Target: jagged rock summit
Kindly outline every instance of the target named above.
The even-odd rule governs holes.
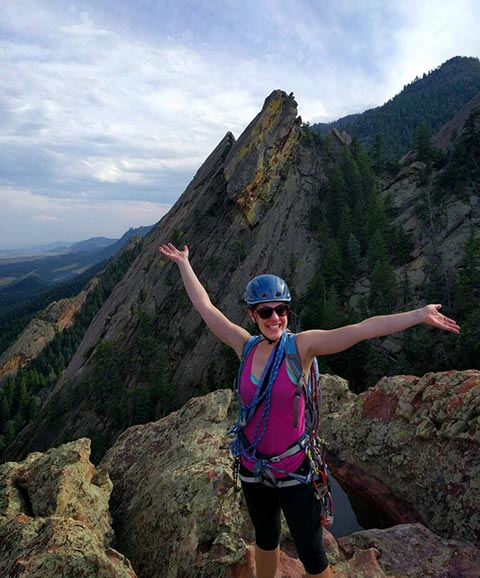
[[[266,211],[266,207],[277,189],[280,181],[285,174],[286,164],[300,138],[299,121],[297,117],[297,105],[292,94],[287,96],[282,91],[276,90],[266,100],[262,110],[246,129],[237,142],[233,145],[226,158],[224,172],[227,182],[227,194],[242,210],[250,225],[258,224]]]
[[[241,291],[250,277],[265,265],[280,272],[285,266],[284,253],[301,256],[305,250],[305,241],[296,239],[295,229],[288,220],[307,220],[309,204],[295,196],[300,184],[296,179],[288,187],[292,194],[285,194],[280,176],[287,179],[292,171],[294,145],[299,139],[296,117],[296,104],[293,97],[276,90],[266,101],[262,110],[236,143],[229,132],[207,159],[181,197],[147,240],[144,250],[120,285],[114,292],[91,327],[71,364],[60,381],[58,387],[83,369],[85,352],[101,339],[115,338],[122,333],[127,344],[139,319],[134,312],[140,308],[159,316],[168,312],[164,325],[167,335],[173,342],[169,353],[174,367],[174,381],[182,382],[183,396],[187,400],[200,375],[206,370],[208,356],[219,347],[211,335],[202,334],[189,354],[191,363],[184,363],[178,353],[184,352],[186,335],[199,335],[199,314],[178,305],[178,296],[182,291],[178,274],[172,265],[161,260],[157,248],[165,241],[189,242],[192,265],[226,312],[239,322],[246,316],[238,307]],[[307,263],[301,263],[298,280],[308,278]],[[277,218],[279,210],[287,218],[286,222]],[[257,227],[259,215],[263,215],[261,227]]]

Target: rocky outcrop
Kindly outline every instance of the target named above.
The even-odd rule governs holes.
[[[255,578],[253,536],[241,494],[235,491],[226,431],[233,420],[236,404],[230,391],[220,390],[201,398],[193,398],[180,410],[157,422],[133,427],[126,431],[106,455],[100,467],[94,468],[89,459],[89,440],[81,439],[45,453],[32,454],[23,462],[0,465],[0,574],[9,578],[24,576],[30,578],[82,578],[86,576],[103,578]],[[334,578],[421,578],[477,578],[480,574],[480,551],[469,543],[441,538],[420,524],[406,524],[383,530],[367,530],[337,540],[325,530],[324,539]],[[282,538],[281,567],[277,578],[301,578],[305,573],[286,532]],[[341,388],[341,380],[327,376],[324,384],[333,394],[326,396],[325,421],[332,419],[341,399],[356,400]],[[117,550],[111,549],[113,537],[108,506],[112,485],[111,503]]]
[[[472,545],[453,540],[442,539],[420,524],[408,524],[396,526],[385,530],[370,530],[353,534],[339,540],[339,551],[347,561],[348,567],[352,568],[354,560],[358,560],[358,573],[348,573],[337,572],[337,569],[343,571],[344,562],[340,559],[334,570],[333,577],[372,578],[394,577],[399,578],[475,578],[480,576],[480,550]]]
[[[0,357],[0,383],[5,377],[16,374],[19,368],[27,366],[54,338],[60,332],[73,325],[75,317],[85,304],[88,293],[95,287],[95,281],[91,281],[87,287],[74,297],[59,300],[52,303],[35,317],[28,325],[16,340]]]
[[[179,411],[155,423],[133,427],[127,430],[107,453],[100,466],[108,471],[114,485],[111,507],[120,550],[129,557],[139,576],[151,578],[174,578],[186,576],[225,576],[230,567],[242,562],[246,554],[246,543],[243,538],[253,538],[240,502],[240,496],[234,489],[232,474],[232,462],[226,437],[227,415],[231,400],[231,391],[222,390],[201,398],[193,398]]]
[[[446,150],[455,136],[460,133],[463,129],[466,121],[472,112],[480,109],[480,92],[470,100],[459,112],[454,118],[443,126],[440,131],[437,132],[433,138],[433,143],[438,147],[444,150]]]
[[[262,110],[247,128],[226,156],[224,172],[227,182],[227,193],[240,208],[251,226],[258,224],[266,211],[266,206],[277,189],[288,168],[286,164],[290,159],[294,148],[301,137],[297,119],[297,106],[292,93],[285,99],[285,93],[277,89],[266,100]]]
[[[100,465],[108,471],[114,485],[111,507],[119,548],[131,561],[140,578],[182,578],[186,577],[251,578],[255,576],[251,528],[241,496],[234,488],[226,431],[231,423],[236,406],[229,391],[221,390],[200,398],[193,398],[179,411],[155,423],[132,427],[121,436]],[[410,577],[430,576],[440,578],[476,578],[480,569],[480,551],[467,543],[443,539],[420,524],[406,524],[382,531],[370,530],[336,541],[330,533],[325,532],[325,541],[329,558],[333,566],[333,576],[337,578]],[[303,577],[303,569],[285,533],[282,543],[282,569],[278,577],[295,578]],[[350,398],[341,389],[341,380],[327,376],[324,385],[334,393],[326,397],[324,422],[337,418],[331,408],[338,410],[338,400]]]
[[[51,578],[70,578],[88,576],[99,578],[135,578],[135,574],[127,559],[111,547],[113,537],[108,506],[112,485],[107,473],[96,468],[89,462],[90,444],[89,439],[81,439],[43,454],[37,453],[29,455],[22,463],[9,462],[0,466],[0,575],[10,578]]]
[[[376,386],[357,396],[348,391],[346,384],[340,381],[332,382],[329,388],[324,388],[327,411],[323,421],[324,435],[329,439],[331,452],[344,463],[351,464],[378,478],[396,493],[409,502],[432,530],[442,535],[478,543],[480,536],[480,465],[478,457],[480,447],[480,371],[469,371],[428,374],[423,377],[401,376],[383,378]]]
[[[350,146],[352,142],[352,138],[347,132],[338,130],[339,129],[335,128],[330,132],[330,137],[335,144],[340,147],[345,146]]]

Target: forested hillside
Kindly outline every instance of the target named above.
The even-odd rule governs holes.
[[[72,358],[92,320],[118,282],[120,281],[141,249],[143,243],[139,241],[131,248],[126,250],[99,275],[98,282],[88,297],[85,305],[75,319],[73,326],[58,334],[50,344],[26,368],[20,369],[16,375],[5,380],[0,391],[0,456],[6,446],[14,441],[18,432],[35,418],[49,395],[59,377]],[[85,278],[81,277],[74,282],[49,293],[29,306],[34,308],[43,304],[43,299],[57,297],[66,292],[73,294],[81,288],[80,284],[85,282]],[[0,327],[4,326],[6,335],[13,333],[18,327],[8,315],[0,321]],[[18,317],[22,323],[25,318],[31,318],[32,314],[28,312],[29,307],[26,303],[21,309],[25,312]],[[87,278],[90,280],[92,276],[91,271]]]
[[[421,375],[425,372],[480,367],[480,353],[476,329],[480,321],[480,236],[478,226],[478,207],[480,187],[480,109],[470,114],[461,133],[452,143],[446,154],[435,148],[427,133],[417,140],[410,161],[416,168],[414,186],[409,194],[408,203],[415,202],[414,214],[417,226],[415,232],[409,231],[398,220],[399,213],[393,202],[394,188],[387,186],[380,192],[377,185],[387,182],[381,170],[374,171],[376,160],[374,155],[369,156],[355,138],[350,148],[344,148],[342,157],[330,161],[325,197],[321,200],[312,216],[310,227],[324,248],[324,258],[302,301],[301,319],[303,328],[331,328],[355,322],[372,315],[389,313],[430,301],[443,303],[443,313],[458,319],[462,327],[461,337],[438,333],[422,326],[403,333],[400,347],[390,347],[379,340],[363,343],[344,353],[320,359],[322,370],[347,378],[355,390],[362,391],[383,376],[401,373]],[[449,212],[462,205],[467,214],[475,218],[461,242],[457,244],[458,267],[449,262],[449,253],[440,249]],[[413,288],[409,278],[409,270],[420,241],[423,245],[425,278],[421,287]],[[367,286],[368,292],[358,291]],[[434,348],[435,356],[428,355]]]
[[[387,155],[392,159],[396,159],[412,148],[417,128],[423,120],[427,123],[432,133],[436,132],[448,121],[470,100],[480,91],[480,62],[479,58],[455,57],[433,70],[405,86],[403,91],[383,105],[359,114],[348,116],[331,123],[320,123],[311,126],[313,130],[325,135],[334,128],[345,131],[354,136],[369,150],[373,148],[376,136],[381,134]]]

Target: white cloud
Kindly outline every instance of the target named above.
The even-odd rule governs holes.
[[[256,114],[271,91],[278,88],[295,93],[303,120],[315,122],[333,119],[382,104],[413,79],[455,55],[479,55],[479,13],[473,0],[413,2],[393,3],[383,0],[370,0],[360,3],[349,0],[300,0],[294,3],[286,0],[198,2],[193,13],[188,1],[136,3],[131,0],[84,0],[65,9],[65,4],[56,0],[5,0],[0,7],[3,35],[0,41],[0,69],[9,71],[0,84],[0,186],[0,193],[17,188],[23,199],[35,193],[36,214],[64,219],[62,212],[53,212],[53,199],[63,199],[62,208],[95,201],[98,214],[106,215],[109,200],[120,218],[122,203],[139,206],[134,199],[159,207],[173,203],[211,151],[230,129],[237,137]],[[61,225],[52,220],[43,222],[53,229]],[[89,214],[78,206],[79,216]]]
[[[41,215],[35,215],[31,217],[34,221],[45,222],[59,222],[60,224],[61,220],[57,217],[52,215],[45,215],[39,214]]]
[[[478,33],[480,26],[480,13],[477,0],[458,0],[453,3],[448,0],[427,1],[418,3],[414,0],[407,0],[397,5],[405,25],[393,30],[393,40],[398,46],[398,50],[388,69],[389,82],[387,86],[392,96],[402,90],[403,86],[433,69],[455,56],[480,56],[480,37]]]

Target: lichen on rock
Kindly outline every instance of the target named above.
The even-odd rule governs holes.
[[[100,475],[90,461],[90,440],[81,439],[45,452],[31,454],[21,463],[8,462],[0,466],[0,575],[9,577],[42,578],[73,578],[87,576],[99,578],[135,578],[136,575],[127,559],[111,547],[113,539],[108,503],[112,486],[107,474]]]
[[[344,403],[334,412],[330,409],[324,414],[322,423],[333,454],[344,463],[355,465],[380,480],[411,505],[430,528],[444,536],[475,542],[480,541],[480,493],[478,489],[480,430],[480,373],[474,370],[428,374],[421,378],[410,376],[384,377],[376,386],[357,396],[344,397]],[[328,397],[337,393],[326,388],[324,396],[329,404]]]
[[[276,90],[266,100],[262,110],[246,129],[227,156],[224,171],[227,182],[227,193],[241,209],[250,225],[254,226],[261,216],[263,209],[273,195],[288,161],[299,138],[299,128],[297,122],[297,106],[292,94],[287,96],[283,91]]]

